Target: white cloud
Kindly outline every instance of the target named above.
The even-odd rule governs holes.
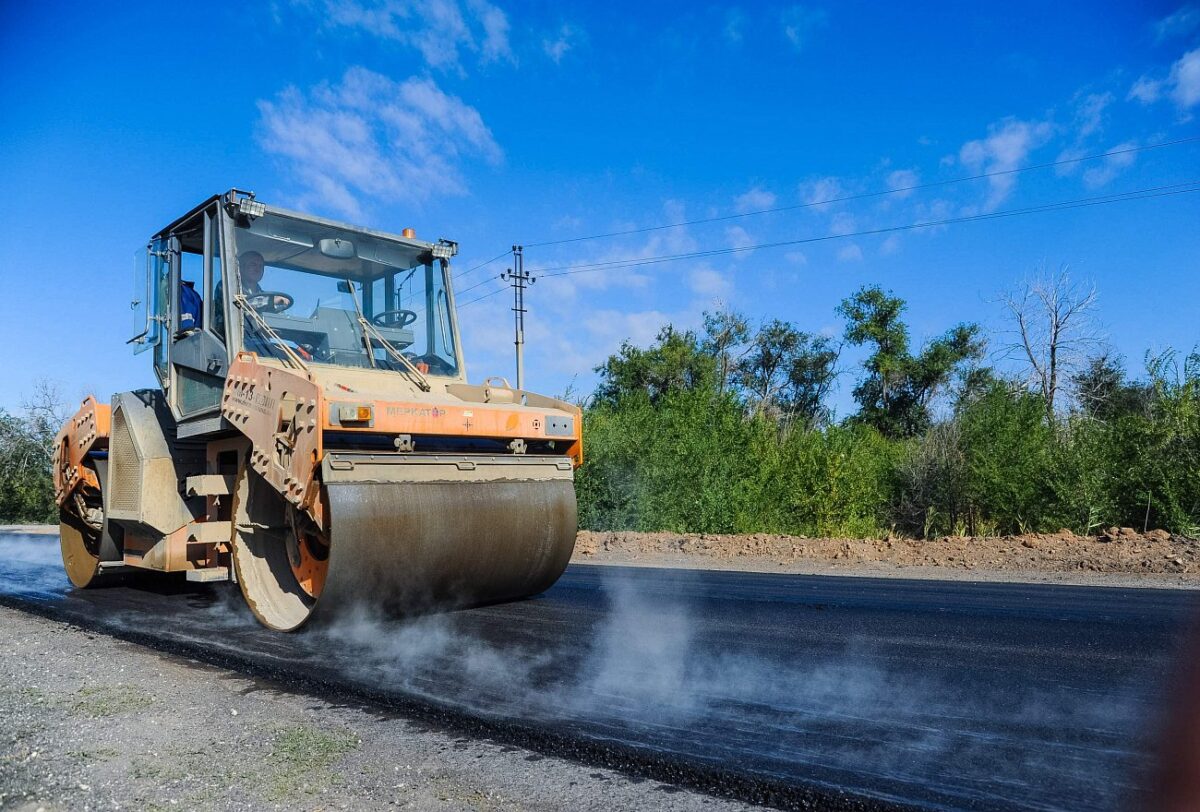
[[[856,230],[857,222],[854,216],[846,212],[840,212],[831,217],[829,233],[838,236],[843,236],[851,233]]]
[[[609,309],[591,311],[582,322],[584,328],[597,340],[592,342],[596,349],[597,362],[605,357],[622,341],[627,340],[639,346],[646,346],[653,341],[663,326],[672,322],[671,316],[659,310],[628,312]]]
[[[567,53],[573,49],[582,41],[583,33],[581,29],[565,22],[552,38],[543,39],[543,50],[552,61],[559,64]]]
[[[468,0],[463,5],[454,0],[326,0],[318,6],[323,9],[322,17],[328,26],[354,29],[369,35],[398,42],[416,49],[429,66],[442,69],[459,68],[462,52],[477,53],[480,63],[514,59],[508,36],[510,25],[503,11],[485,0]]]
[[[306,93],[290,86],[271,100],[259,100],[259,142],[263,149],[284,159],[297,183],[304,189],[300,203],[356,217],[361,214],[360,197],[384,201],[401,199],[420,200],[430,196],[466,193],[460,165],[467,159],[477,157],[497,163],[503,154],[477,110],[456,97],[444,93],[432,79],[415,77],[399,82],[361,67],[350,67],[338,84],[321,83]]]
[[[1114,179],[1125,169],[1132,165],[1136,159],[1136,153],[1130,151],[1115,155],[1109,155],[1097,166],[1091,167],[1084,171],[1082,177],[1085,186],[1090,189],[1095,189],[1106,185]],[[1121,150],[1130,150],[1138,146],[1134,140],[1115,145],[1105,152],[1113,152]]]
[[[912,195],[912,188],[920,183],[920,178],[917,171],[908,169],[900,169],[890,172],[886,180],[887,188],[894,193],[894,197],[902,199]]]
[[[582,272],[550,277],[559,296],[565,300],[573,300],[577,297],[612,288],[639,289],[647,288],[654,278],[649,274],[660,268],[677,267],[673,265],[648,265],[644,273],[638,266],[621,266],[621,264],[667,255],[689,253],[697,250],[697,243],[686,228],[680,227],[653,232],[637,247],[610,247],[593,254],[580,254],[575,248],[562,257],[549,256],[529,270],[536,271],[543,267],[577,268]],[[662,222],[682,222],[688,218],[684,205],[677,200],[666,200],[663,204]],[[618,228],[634,228],[637,223],[620,223]],[[601,266],[594,270],[589,267],[594,265]]]
[[[787,8],[782,12],[781,19],[784,35],[797,52],[802,51],[810,42],[817,29],[822,27],[828,22],[828,14],[823,10],[797,5]]]
[[[667,249],[666,253],[686,253],[697,249],[697,244],[687,228],[678,227],[667,230],[654,238],[647,248],[658,247],[659,242]],[[681,223],[687,221],[688,217],[685,204],[679,200],[669,199],[663,203],[664,221],[670,223]]]
[[[735,7],[728,10],[725,15],[725,25],[723,30],[723,34],[726,40],[735,44],[739,44],[743,41],[746,19],[744,13],[738,8]]]
[[[880,246],[879,252],[881,256],[888,256],[893,255],[899,252],[901,243],[900,237],[896,234],[892,234],[885,239]]]
[[[692,292],[698,296],[710,299],[725,298],[732,289],[731,281],[724,275],[708,266],[702,266],[692,270],[689,274],[688,283]]]
[[[1157,79],[1148,75],[1142,75],[1129,90],[1128,98],[1137,100],[1145,104],[1150,104],[1167,95],[1181,111],[1186,111],[1200,103],[1200,47],[1183,54],[1171,67],[1166,79]]]
[[[509,38],[510,25],[505,12],[483,0],[471,0],[469,4],[476,15],[484,31],[484,38],[480,48],[481,61],[485,63],[504,60],[514,60]]]
[[[730,247],[739,249],[748,247],[755,244],[754,238],[741,226],[730,226],[725,229],[725,234],[726,240]]]
[[[736,212],[743,213],[758,211],[774,207],[777,201],[776,194],[756,186],[744,193],[735,197],[734,201]]]
[[[805,182],[800,185],[800,195],[803,202],[808,205],[816,205],[843,197],[847,194],[838,178],[830,176]]]
[[[1080,169],[1080,163],[1076,160],[1083,157],[1088,153],[1078,146],[1072,146],[1064,149],[1059,153],[1055,160],[1060,163],[1054,168],[1055,174],[1060,177],[1072,176],[1078,173]]]
[[[1168,80],[1171,86],[1171,97],[1179,108],[1186,110],[1200,103],[1200,47],[1184,54],[1172,67]]]
[[[1151,78],[1147,76],[1141,76],[1131,87],[1127,96],[1127,100],[1136,100],[1146,104],[1152,103],[1158,100],[1162,94],[1162,82]]]
[[[916,213],[915,221],[925,223],[940,222],[952,218],[957,214],[965,214],[969,212],[957,208],[951,200],[943,198],[936,198],[927,202],[922,201],[915,204],[914,208]],[[943,224],[920,229],[917,233],[924,235],[938,234],[947,230],[948,226]]]
[[[836,255],[838,262],[856,262],[863,260],[863,253],[859,245],[851,243],[839,249]]]
[[[959,160],[973,171],[981,173],[1009,172],[1022,166],[1032,151],[1045,143],[1054,132],[1049,122],[1025,121],[1009,118],[990,125],[987,137],[964,143],[959,153]],[[984,205],[984,210],[994,210],[1011,192],[1015,185],[1015,176],[1011,174],[1002,174],[988,178],[989,193]]]
[[[1156,42],[1160,42],[1171,37],[1180,36],[1185,36],[1200,26],[1200,9],[1192,5],[1188,5],[1180,8],[1168,16],[1157,21],[1154,25]]]
[[[798,250],[792,250],[784,254],[785,260],[790,263],[799,266],[807,265],[808,261],[806,254]]]
[[[1078,101],[1075,114],[1079,138],[1085,138],[1102,128],[1104,112],[1114,100],[1114,96],[1109,92],[1088,94]]]

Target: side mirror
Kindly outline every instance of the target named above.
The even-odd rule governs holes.
[[[352,284],[349,280],[342,280],[337,283],[337,290],[341,293],[353,293]]]

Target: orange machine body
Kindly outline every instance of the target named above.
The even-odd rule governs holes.
[[[87,456],[94,450],[107,450],[111,424],[111,408],[109,404],[97,402],[90,394],[82,402],[80,409],[67,420],[56,436],[52,465],[52,472],[57,504],[61,506],[77,488],[88,488],[98,493],[101,487],[93,468],[86,464]]]

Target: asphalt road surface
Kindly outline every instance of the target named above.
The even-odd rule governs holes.
[[[0,602],[355,702],[381,703],[440,725],[626,771],[777,806],[867,808],[902,806],[944,809],[1115,809],[1138,807],[1150,737],[1163,708],[1167,679],[1190,622],[1200,608],[1200,593],[1189,591],[783,575],[573,565],[550,591],[532,600],[404,621],[356,617],[294,635],[281,635],[258,628],[232,585],[198,586],[167,578],[135,586],[73,592],[62,573],[55,536],[0,535]]]

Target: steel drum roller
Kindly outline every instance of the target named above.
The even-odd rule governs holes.
[[[263,481],[249,471],[239,483],[234,563],[246,599],[259,619],[272,628],[292,631],[312,618],[324,621],[358,609],[395,615],[513,600],[538,594],[556,582],[570,559],[578,525],[571,466],[554,458],[497,458],[487,462],[441,457],[397,457],[375,463],[346,454],[332,454],[323,467],[330,521],[326,572],[323,586],[315,600],[296,582],[288,556],[288,509]]]

